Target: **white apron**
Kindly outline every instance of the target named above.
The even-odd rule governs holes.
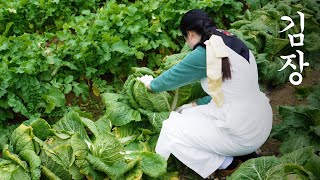
[[[272,110],[267,97],[259,90],[257,68],[255,59],[250,51],[250,63],[231,49],[228,48],[232,72],[232,79],[223,82],[222,89],[224,96],[224,104],[219,109],[212,100],[208,105],[202,105],[186,109],[180,113],[176,112],[172,112],[167,120],[164,121],[156,147],[156,152],[166,159],[172,154],[183,163],[204,178],[208,177],[212,173],[219,168],[224,161],[226,156],[236,156],[245,155],[254,152],[265,142],[269,135],[272,127]],[[204,91],[208,92],[208,86],[206,78],[200,82]]]

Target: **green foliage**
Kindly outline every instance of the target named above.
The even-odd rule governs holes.
[[[10,149],[8,144],[4,146],[3,150],[4,158],[10,159],[17,163],[18,164],[23,166],[26,171],[30,172],[31,179],[39,179],[41,171],[40,166],[41,162],[40,158],[37,154],[33,140],[34,136],[32,132],[32,128],[21,124],[18,128],[14,130],[11,136],[11,145]],[[27,167],[27,162],[28,164],[29,167]]]
[[[134,159],[141,159],[139,166],[141,168],[142,172],[151,177],[155,177],[153,178],[159,177],[165,173],[167,164],[165,160],[160,156],[150,152],[135,152],[127,154],[129,155],[127,156]]]
[[[280,151],[285,154],[306,146],[313,146],[320,145],[319,136],[320,138],[320,112],[319,95],[320,89],[316,87],[313,92],[308,96],[308,100],[310,105],[306,106],[298,106],[294,107],[286,106],[279,106],[279,114],[283,120],[281,124],[274,126],[272,130],[271,137],[280,140],[282,143],[280,147]]]
[[[64,22],[70,21],[74,17],[82,14],[86,14],[97,11],[100,6],[102,6],[105,1],[99,0],[56,0],[52,1],[36,0],[23,1],[25,0],[9,1],[1,0],[0,3],[1,6],[0,11],[1,15],[0,20],[0,24],[5,25],[0,27],[0,34],[11,35],[21,35],[25,33],[45,32],[58,30],[62,28]]]
[[[163,121],[169,117],[170,112],[174,110],[179,106],[192,101],[198,98],[206,95],[202,89],[199,82],[187,85],[171,92],[165,92],[155,93],[147,89],[137,78],[146,75],[156,76],[156,73],[163,72],[165,68],[169,68],[181,60],[181,57],[185,56],[185,51],[184,53],[167,56],[163,62],[167,64],[155,72],[147,68],[133,68],[132,73],[128,78],[124,84],[121,93],[106,93],[102,94],[102,99],[106,106],[106,117],[109,118],[113,125],[118,126],[126,125],[132,122],[147,121],[154,127],[156,131],[160,131]]]
[[[290,47],[288,34],[298,34],[301,32],[300,27],[300,18],[296,11],[299,11],[305,14],[305,22],[303,35],[305,35],[304,46],[298,49],[303,51],[305,55],[304,61],[310,62],[310,67],[315,68],[319,66],[319,60],[317,54],[320,49],[318,42],[319,40],[320,23],[318,15],[320,10],[315,0],[312,2],[308,0],[300,1],[291,0],[283,1],[247,1],[249,8],[239,20],[232,23],[230,31],[237,35],[241,39],[245,42],[247,46],[251,49],[256,58],[259,72],[259,77],[262,82],[266,82],[272,85],[279,85],[287,82],[293,69],[287,68],[281,72],[277,71],[282,68],[287,61],[279,57],[294,54],[296,55],[295,48]],[[295,23],[295,26],[286,32],[278,33],[287,26],[287,22],[281,20],[281,16],[288,16],[292,18]],[[299,64],[298,58],[295,58],[294,63]]]
[[[5,144],[6,144],[8,140],[10,135],[13,131],[18,125],[14,125],[2,124],[0,122],[0,150],[2,149]]]
[[[108,80],[118,77],[122,78],[127,76],[131,67],[136,66],[142,61],[155,62],[150,67],[154,68],[160,65],[161,59],[166,55],[179,50],[183,43],[178,28],[180,18],[188,9],[199,8],[205,9],[211,14],[218,25],[224,26],[235,19],[242,11],[242,3],[234,0],[223,1],[204,1],[200,3],[194,0],[186,1],[169,1],[165,0],[159,1],[155,0],[130,2],[126,1],[119,2],[115,1],[89,0],[90,1],[77,0],[67,1],[63,0],[51,1],[30,1],[19,0],[11,2],[1,1],[0,6],[0,24],[4,25],[0,27],[0,81],[0,112],[4,114],[0,118],[5,120],[12,117],[16,113],[20,113],[27,118],[34,117],[56,116],[61,117],[66,111],[66,95],[80,97],[79,103],[86,103],[91,92],[97,96],[105,92],[117,91],[103,79],[107,75]]]
[[[37,119],[25,123],[30,125],[22,124],[14,130],[11,136],[1,151],[4,159],[0,159],[0,171],[4,180],[11,180],[17,177],[36,180],[41,178],[56,179],[73,179],[80,180],[86,177],[89,179],[103,179],[107,178],[114,179],[124,179],[125,176],[128,177],[138,171],[141,176],[145,174],[151,177],[156,178],[166,173],[166,169],[167,163],[162,157],[149,150],[148,144],[152,141],[149,135],[153,134],[150,130],[144,129],[138,129],[130,130],[137,134],[131,142],[139,142],[144,143],[145,148],[141,149],[137,148],[132,148],[130,152],[125,150],[124,144],[118,139],[119,135],[125,137],[132,133],[125,133],[120,126],[116,133],[111,131],[110,121],[103,117],[95,122],[90,119],[80,116],[76,111],[71,111],[53,125],[49,125],[42,119]]]
[[[246,0],[246,4],[248,5],[250,10],[256,10],[261,8],[266,5],[266,4],[270,2],[270,0]]]
[[[108,97],[113,96],[118,96],[118,94],[107,93],[103,95],[104,101],[106,105],[106,116],[111,120],[112,124],[116,125],[117,126],[121,126],[127,124],[132,121],[141,121],[141,116],[138,111],[131,108],[130,106],[123,102],[119,102],[118,99],[113,99]]]
[[[165,0],[159,1],[152,0],[131,2],[125,1],[120,2],[112,1],[55,1],[51,2],[39,1],[33,1],[29,3],[21,0],[12,2],[3,1],[0,10],[3,14],[0,21],[4,25],[0,31],[4,33],[0,37],[0,53],[1,57],[0,70],[0,112],[4,114],[1,119],[13,118],[14,113],[19,113],[28,118],[32,117],[61,116],[66,112],[66,100],[63,96],[73,94],[77,97],[81,96],[85,103],[91,91],[97,96],[104,92],[112,92],[116,90],[101,78],[108,73],[109,79],[126,76],[132,66],[136,66],[142,61],[148,61],[148,67],[161,66],[157,74],[171,66],[176,62],[169,59],[161,61],[164,56],[178,50],[183,45],[178,28],[180,16],[189,9],[198,8],[204,9],[211,15],[218,26],[223,28],[232,22],[233,32],[246,42],[256,55],[261,80],[270,81],[276,85],[285,82],[291,71],[289,68],[281,72],[276,71],[285,64],[278,56],[287,54],[287,33],[277,34],[285,26],[285,22],[279,22],[280,16],[285,15],[292,16],[297,22],[296,11],[303,11],[306,16],[305,40],[306,44],[305,58],[310,59],[310,64],[316,64],[319,50],[317,38],[319,15],[319,8],[312,2],[307,0],[303,1],[274,2],[261,8],[246,12],[239,21],[233,22],[242,13],[243,3],[233,0],[223,1],[169,1]],[[293,28],[289,33],[297,33],[299,29]],[[181,53],[175,57],[181,59],[185,54]],[[265,1],[258,2],[265,5]]]
[[[252,159],[247,161],[243,163],[239,169],[237,170],[229,177],[226,179],[263,179],[267,180],[276,179],[306,179],[304,180],[311,179],[317,179],[319,172],[320,172],[318,166],[313,166],[316,161],[319,161],[319,156],[316,149],[312,147],[305,147],[307,148],[302,148],[294,151],[279,158],[273,156],[269,156]],[[310,168],[310,164],[312,164],[313,168]]]
[[[0,170],[1,178],[5,179],[16,180],[20,179],[31,180],[31,178],[29,174],[20,166],[19,165],[14,163],[13,161],[9,160],[0,159]]]

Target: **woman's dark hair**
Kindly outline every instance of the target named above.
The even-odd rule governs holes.
[[[194,9],[196,10],[191,10],[186,13],[182,18],[180,24],[180,29],[183,35],[183,36],[187,37],[187,32],[189,31],[193,31],[200,35],[201,35],[201,39],[199,43],[195,45],[194,49],[198,46],[200,46],[205,47],[204,42],[210,38],[213,34],[218,35],[220,34],[216,33],[216,27],[215,27],[213,22],[209,15],[204,11],[199,9]],[[231,79],[231,65],[228,57],[226,57],[222,59],[222,77],[223,81],[226,79]]]

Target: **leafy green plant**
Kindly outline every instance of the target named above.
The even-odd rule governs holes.
[[[24,33],[28,33],[56,31],[62,29],[63,23],[70,20],[75,16],[83,14],[89,12],[94,12],[98,10],[106,1],[98,0],[90,0],[86,1],[82,0],[72,0],[68,1],[64,0],[46,1],[31,0],[27,1],[22,0],[12,1],[8,1],[2,0],[0,3],[0,11],[1,15],[0,20],[1,27],[0,28],[0,34],[9,35],[21,35]]]
[[[178,28],[178,20],[187,9],[200,8],[206,8],[211,14],[215,14],[215,20],[218,24],[225,25],[221,22],[232,21],[241,13],[242,3],[234,0],[222,1],[204,1],[200,3],[194,0],[186,1],[160,1],[154,0],[133,2],[112,0],[107,2],[98,0],[46,1],[31,1],[27,3],[21,0],[12,2],[2,1],[0,7],[1,16],[0,23],[4,25],[0,27],[0,55],[1,59],[0,66],[0,112],[4,112],[2,119],[13,118],[14,114],[19,113],[27,118],[34,117],[56,116],[61,117],[66,111],[66,100],[63,96],[71,94],[82,97],[83,102],[87,100],[91,91],[98,96],[104,92],[118,91],[109,87],[105,80],[111,83],[113,78],[123,79],[127,76],[130,69],[142,62],[151,61],[149,67],[154,68],[159,65],[163,57],[176,51],[183,45]]]
[[[266,180],[277,179],[318,179],[320,171],[316,164],[320,162],[319,152],[316,148],[310,147],[306,147],[294,151],[279,158],[272,156],[268,156],[252,159],[247,161],[242,164],[238,170],[237,170],[229,177],[226,179],[262,179]]]
[[[283,143],[280,146],[280,151],[285,154],[306,146],[319,146],[320,144],[319,135],[320,137],[320,100],[319,102],[320,88],[315,88],[313,92],[308,96],[309,106],[298,106],[294,107],[286,106],[279,106],[279,114],[282,119],[282,123],[274,126],[272,130],[271,137],[279,140]]]
[[[105,116],[95,122],[85,117],[80,116],[76,111],[71,111],[51,127],[44,119],[35,119],[26,122],[15,129],[7,142],[3,147],[2,152],[3,156],[0,160],[0,171],[6,175],[1,177],[8,180],[19,176],[24,179],[40,179],[40,177],[52,179],[83,179],[86,177],[89,179],[102,179],[106,178],[115,179],[132,179],[138,174],[156,178],[165,174],[167,163],[162,157],[145,148],[141,149],[132,147],[130,151],[125,150],[124,145],[115,135],[112,131],[110,122]],[[142,143],[146,140],[147,134],[142,131],[140,135],[136,137]],[[117,134],[125,134],[120,133],[121,129],[117,129]],[[139,134],[139,130],[134,132]]]
[[[246,0],[246,4],[248,5],[250,10],[256,10],[261,8],[270,2],[273,2],[269,0]]]
[[[304,60],[312,64],[312,68],[316,68],[318,63],[316,56],[320,49],[318,44],[314,43],[319,40],[318,36],[314,36],[320,31],[319,26],[320,21],[318,15],[320,11],[315,1],[311,1],[307,0],[301,1],[287,0],[289,1],[247,1],[251,8],[245,11],[245,13],[239,20],[232,23],[230,31],[237,35],[240,39],[244,40],[246,44],[252,51],[256,57],[259,73],[259,77],[262,82],[266,82],[272,85],[280,85],[287,81],[290,74],[294,70],[287,68],[281,72],[277,71],[284,66],[286,60],[280,58],[280,56],[286,55],[295,54],[295,49],[289,46],[289,41],[288,34],[296,34],[300,33],[300,18],[297,14],[297,10],[305,14],[305,28],[303,34],[305,34],[305,44],[301,49],[305,54]],[[280,21],[282,16],[287,16],[291,17],[295,23],[295,27],[283,33],[278,32],[283,29],[288,25],[284,21]],[[299,62],[297,59],[293,61],[298,64]]]
[[[114,93],[106,93],[102,95],[106,108],[106,115],[115,126],[122,126],[132,122],[138,122],[147,119],[155,129],[156,131],[160,131],[162,125],[162,121],[168,118],[171,111],[184,104],[206,95],[202,89],[199,82],[182,87],[174,91],[169,92],[163,91],[165,92],[155,93],[147,90],[143,83],[142,83],[136,78],[146,75],[156,76],[156,73],[160,73],[178,63],[186,55],[185,51],[181,53],[168,56],[163,60],[163,66],[155,72],[145,67],[141,68],[133,68],[132,73],[128,78],[123,86],[122,92],[120,94]]]

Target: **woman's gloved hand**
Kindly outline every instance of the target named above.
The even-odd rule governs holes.
[[[183,105],[179,107],[175,110],[176,112],[180,113],[184,110],[189,108],[197,106],[198,105],[194,102],[191,102],[191,103]]]
[[[151,82],[154,78],[150,75],[145,75],[141,77],[138,77],[137,79],[142,82],[145,86],[146,88],[150,90],[150,86]]]

